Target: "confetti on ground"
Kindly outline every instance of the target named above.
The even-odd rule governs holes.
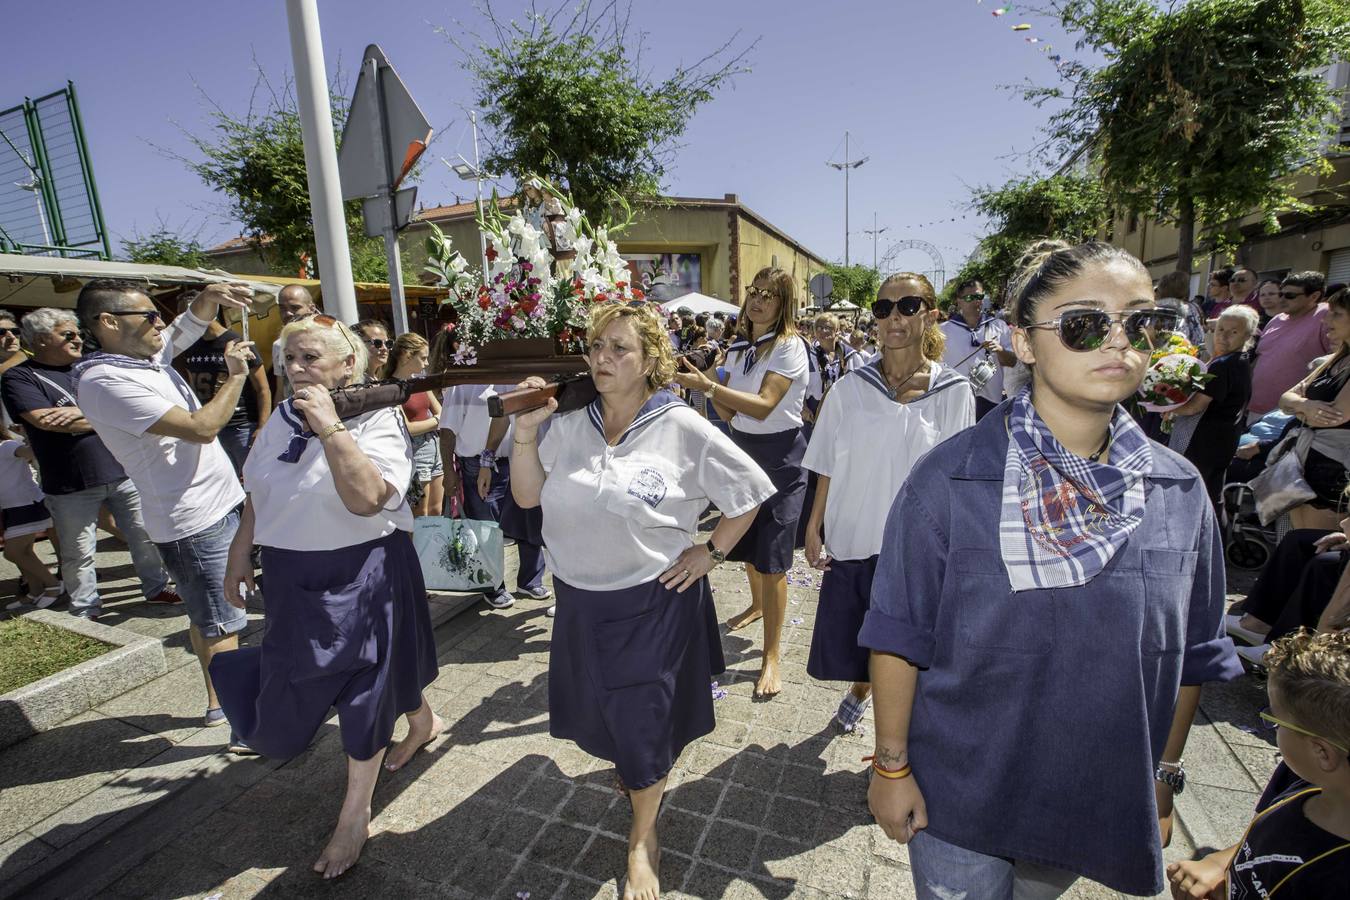
[[[717,681],[711,682],[712,696],[714,700],[719,700],[725,698],[727,695],[727,691],[719,686]]]
[[[795,617],[790,620],[790,625],[795,625],[802,624],[804,620],[802,617]]]
[[[530,896],[531,896],[529,891],[520,891],[516,893],[516,900],[530,900]]]

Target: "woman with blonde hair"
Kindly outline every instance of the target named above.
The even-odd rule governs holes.
[[[676,371],[672,348],[656,305],[612,302],[594,306],[588,327],[588,358],[598,397],[590,406],[558,417],[541,441],[538,430],[557,408],[556,402],[514,418],[511,491],[518,506],[543,509],[543,535],[557,598],[548,674],[550,733],[614,764],[634,810],[628,849],[626,900],[655,900],[659,895],[656,820],[667,777],[683,747],[715,727],[710,680],[725,669],[718,626],[707,575],[749,528],[759,506],[775,488],[745,452],[665,388]],[[697,533],[699,518],[710,501],[723,513],[706,544]],[[543,386],[543,380],[532,377],[521,386]]]
[[[224,592],[231,605],[242,609],[255,586],[251,549],[259,544],[264,575],[265,627],[260,646],[215,654],[210,672],[230,722],[242,746],[270,757],[288,759],[304,751],[335,706],[347,761],[347,790],[334,832],[313,868],[326,879],[340,876],[355,863],[368,836],[371,798],[382,760],[396,770],[444,727],[421,693],[437,675],[436,652],[420,565],[411,538],[414,520],[404,495],[412,474],[412,457],[402,412],[386,407],[343,421],[338,418],[329,391],[362,381],[367,359],[365,345],[346,326],[325,314],[293,321],[281,331],[285,372],[294,391],[259,432],[242,473],[247,499],[227,561]],[[409,734],[386,755],[398,716],[409,716]]]
[[[443,499],[443,468],[437,431],[441,410],[441,403],[432,392],[419,392],[403,404],[402,409],[412,443],[415,479],[419,492],[412,506],[414,517],[441,515]],[[395,339],[388,360],[380,374],[380,378],[408,379],[422,374],[428,369],[429,342],[420,335],[408,331]]]
[[[840,378],[823,403],[803,464],[819,477],[806,528],[807,563],[824,572],[806,671],[815,679],[851,682],[835,716],[838,727],[851,732],[862,718],[869,700],[868,650],[858,645],[858,634],[867,611],[887,514],[914,463],[937,444],[974,423],[974,396],[965,378],[942,363],[945,339],[937,324],[936,293],[925,275],[899,272],[883,281],[871,309],[877,322],[881,354],[877,360]]]
[[[737,340],[727,350],[725,383],[696,370],[685,360],[685,371],[676,373],[675,378],[686,389],[701,391],[711,400],[718,415],[730,425],[732,438],[771,478],[777,493],[761,506],[755,523],[726,558],[745,563],[752,605],[729,621],[730,631],[740,629],[762,618],[764,622],[763,664],[753,694],[767,698],[780,692],[781,633],[787,607],[787,573],[792,564],[795,538],[806,486],[806,474],[800,463],[806,446],[802,414],[809,378],[809,362],[806,344],[794,327],[798,300],[793,277],[779,268],[767,267],[757,273],[748,289],[738,322]]]

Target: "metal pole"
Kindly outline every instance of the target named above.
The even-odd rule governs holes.
[[[876,272],[878,268],[877,249],[878,247],[879,231],[877,227],[877,214],[874,210],[874,226],[873,230],[874,248],[874,263],[873,268]]]
[[[849,162],[849,132],[846,130],[845,141],[845,159],[844,163],[845,185],[845,268],[847,269],[849,265],[849,171],[850,167]],[[846,299],[848,299],[847,292],[847,281],[846,284]]]
[[[342,201],[328,87],[323,57],[317,5],[317,0],[286,0],[286,5],[297,94],[320,278],[323,284],[323,305],[327,312],[345,323],[356,323],[358,315]]]
[[[392,321],[395,336],[406,333],[409,329],[406,301],[402,279],[400,252],[397,230],[397,213],[395,193],[393,189],[393,175],[386,136],[388,132],[387,112],[379,80],[379,65],[376,59],[367,59],[368,88],[373,108],[378,112],[371,120],[372,142],[375,149],[376,163],[381,179],[377,192],[378,199],[386,205],[387,211],[382,233],[386,252]]]
[[[472,129],[474,154],[474,174],[476,186],[476,196],[477,216],[480,221],[484,218],[482,183],[483,179],[479,150],[478,131],[476,124],[476,111],[470,111]],[[481,277],[484,284],[488,283],[488,267],[486,235],[479,226]]]

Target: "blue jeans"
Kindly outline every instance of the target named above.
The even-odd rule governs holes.
[[[501,522],[503,508],[509,492],[509,461],[498,460],[497,470],[493,474],[486,499],[479,497],[476,484],[480,466],[478,457],[458,456],[464,495],[464,514],[466,518],[482,521]],[[545,570],[543,546],[516,539],[516,547],[519,557],[517,584],[519,590],[537,591],[542,587]],[[498,589],[506,590],[504,583]]]
[[[986,855],[948,843],[922,830],[908,844],[911,869],[919,900],[1054,900],[1064,894],[1078,877],[1074,873],[1048,866]]]
[[[256,428],[252,421],[237,425],[227,425],[218,433],[218,437],[238,476],[242,477],[242,468],[249,452]]]
[[[168,586],[169,577],[160,554],[145,532],[137,491],[129,477],[114,482],[67,494],[49,494],[45,501],[55,526],[60,543],[59,561],[64,590],[70,596],[70,611],[101,608],[95,565],[98,520],[100,507],[106,505],[126,541],[145,598],[155,597]]]
[[[235,633],[243,629],[247,623],[246,612],[230,604],[224,596],[225,571],[229,549],[239,524],[239,511],[234,509],[214,525],[187,537],[157,545],[184,601],[189,620],[204,637],[217,637]]]

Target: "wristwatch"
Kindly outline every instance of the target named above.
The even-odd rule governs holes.
[[[726,554],[717,548],[710,539],[706,543],[706,547],[710,554],[714,565],[719,565],[726,561]]]
[[[1175,763],[1160,763],[1155,770],[1155,780],[1171,787],[1174,794],[1180,794],[1184,791],[1186,780],[1186,774],[1183,766],[1184,760],[1179,760]]]

